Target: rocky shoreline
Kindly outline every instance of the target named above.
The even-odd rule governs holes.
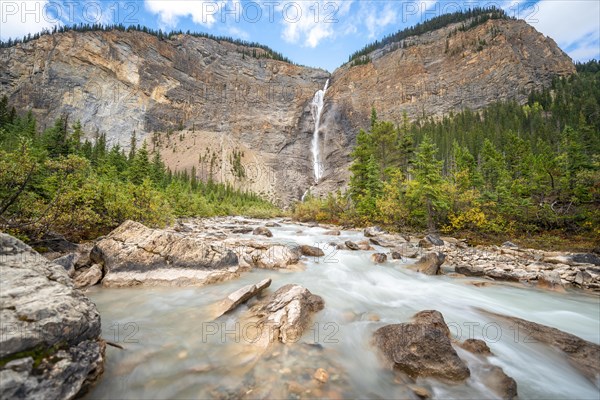
[[[233,217],[182,220],[173,226],[162,230],[149,228],[129,220],[108,235],[97,240],[90,253],[89,245],[79,253],[68,254],[57,261],[67,258],[74,267],[65,265],[79,288],[100,283],[107,287],[142,286],[198,286],[236,278],[241,273],[255,268],[268,269],[303,269],[303,257],[328,258],[334,251],[377,251],[370,256],[375,264],[401,263],[407,268],[429,275],[480,278],[475,284],[483,286],[493,282],[511,282],[551,290],[583,289],[587,292],[600,293],[600,257],[590,253],[551,252],[533,249],[525,249],[508,242],[498,246],[470,246],[463,240],[432,235],[422,237],[388,233],[375,226],[362,230],[364,239],[355,242],[338,240],[339,228],[334,226],[323,226],[332,240],[312,246],[300,246],[273,236],[269,228],[277,226],[277,222]],[[304,224],[309,228],[315,224]],[[292,222],[286,219],[279,222]]]
[[[0,232],[0,313],[2,323],[0,341],[0,397],[4,399],[72,399],[86,392],[95,382],[103,372],[105,343],[101,338],[100,316],[94,304],[75,287],[64,266],[50,262],[22,242]]]

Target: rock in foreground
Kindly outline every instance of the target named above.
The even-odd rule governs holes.
[[[100,339],[100,317],[94,304],[79,291],[75,289],[67,271],[63,266],[51,263],[20,241],[7,235],[0,233],[0,309],[3,333],[0,337],[0,399],[71,399],[84,392],[93,384],[103,371],[105,344]]]
[[[232,293],[226,298],[217,304],[216,317],[217,318],[224,314],[233,310],[241,304],[247,301],[251,298],[257,295],[270,286],[271,282],[270,278],[261,281],[256,284],[247,285],[239,289]]]
[[[227,280],[239,276],[238,256],[218,242],[208,239],[183,236],[178,233],[148,228],[137,222],[127,221],[101,240],[92,248],[91,257],[94,262],[103,264],[106,274],[102,282],[105,287],[121,287],[142,285],[151,286],[198,286]]]
[[[262,347],[266,347],[273,342],[290,343],[295,343],[310,324],[313,315],[324,308],[324,302],[321,297],[313,294],[307,289],[299,285],[288,284],[283,286],[270,296],[254,306],[249,311],[248,318],[256,320],[257,336],[255,343]]]
[[[452,346],[449,335],[449,330],[443,318],[442,314],[437,311],[422,311],[414,315],[413,322],[400,324],[388,325],[378,329],[374,334],[374,344],[395,370],[401,371],[414,378],[421,377],[431,377],[451,381],[462,381],[470,376],[470,372],[465,363],[461,360]]]

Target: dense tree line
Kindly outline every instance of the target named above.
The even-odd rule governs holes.
[[[467,110],[439,119],[429,119],[410,122],[406,116],[398,123],[380,121],[374,110],[370,129],[359,132],[353,154],[352,174],[348,193],[331,196],[327,199],[311,199],[297,206],[295,211],[297,218],[334,221],[361,225],[379,223],[401,230],[409,228],[451,231],[465,230],[495,233],[536,232],[552,230],[585,233],[600,239],[600,72],[582,72],[567,78],[557,79],[549,89],[531,94],[527,103],[503,102],[491,105],[478,112]]]
[[[350,55],[348,62],[352,62],[358,59],[360,62],[351,64],[352,66],[361,64],[370,59],[367,57],[370,53],[387,45],[393,43],[398,43],[412,36],[417,36],[440,29],[454,23],[464,22],[471,20],[468,24],[464,24],[459,29],[463,31],[468,30],[484,23],[491,19],[507,19],[511,18],[502,10],[492,6],[483,8],[476,7],[466,10],[441,15],[389,35],[370,44]],[[403,43],[404,48],[407,43]]]
[[[223,41],[247,48],[250,50],[239,50],[245,56],[252,56],[255,58],[264,58],[282,61],[287,63],[294,64],[293,62],[282,54],[273,50],[267,46],[259,43],[242,40],[224,36],[218,36],[207,33],[186,31],[185,33],[181,30],[165,32],[162,29],[156,30],[140,25],[134,25],[126,26],[122,24],[111,24],[107,25],[99,24],[76,24],[74,25],[56,26],[51,30],[44,30],[41,32],[33,34],[29,34],[20,39],[14,39],[10,38],[6,41],[0,41],[0,48],[5,48],[14,46],[20,43],[26,43],[30,41],[39,39],[41,36],[60,33],[71,32],[93,32],[97,31],[104,32],[114,31],[129,32],[133,31],[142,32],[156,37],[162,40],[167,40],[179,35],[184,34],[195,37],[206,38],[220,42]],[[262,52],[255,50],[261,48]]]
[[[59,118],[52,127],[40,133],[31,112],[21,116],[13,109],[7,108],[7,101],[4,97],[0,102],[0,229],[27,240],[35,240],[50,232],[60,233],[72,240],[91,239],[108,232],[127,219],[139,221],[150,226],[163,226],[177,217],[237,214],[266,217],[280,213],[276,207],[254,194],[234,190],[231,186],[212,182],[202,182],[193,171],[172,172],[165,167],[158,152],[150,152],[145,143],[138,147],[134,136],[127,152],[118,145],[108,146],[105,134],[96,134],[95,140],[87,140],[79,121],[70,124],[66,117]]]

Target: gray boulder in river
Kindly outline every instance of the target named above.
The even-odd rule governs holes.
[[[0,318],[2,322],[0,340],[0,399],[72,399],[88,390],[103,372],[105,344],[100,338],[101,329],[100,316],[94,304],[75,287],[64,267],[47,260],[22,242],[8,235],[0,233]]]
[[[239,276],[239,263],[238,256],[220,242],[206,238],[191,237],[168,231],[149,228],[137,222],[126,221],[108,235],[97,242],[90,255],[93,262],[103,265],[106,273],[101,284],[110,287],[122,287],[142,285],[149,286],[199,286],[231,279]]]

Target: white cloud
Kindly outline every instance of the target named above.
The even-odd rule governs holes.
[[[281,14],[284,27],[282,34],[282,38],[289,43],[300,43],[305,46],[313,48],[317,46],[323,39],[336,36],[337,32],[341,31],[341,18],[347,15],[353,2],[352,0],[322,1],[287,1],[279,4],[275,9]]]
[[[555,40],[562,49],[571,49],[568,54],[573,58],[579,60],[597,56],[600,52],[598,48],[598,40],[600,40],[600,2],[596,1],[576,0],[564,0],[560,1],[552,0],[543,0],[536,4],[536,12],[528,16],[524,19],[539,31]],[[593,50],[595,46],[595,55]]]
[[[386,3],[384,7],[378,12],[377,7],[370,7],[370,9],[362,9],[361,14],[367,16],[363,18],[366,27],[369,33],[368,37],[371,39],[376,37],[383,28],[388,25],[396,22],[397,18],[397,14],[396,10],[391,3]]]
[[[234,26],[229,26],[227,29],[228,34],[241,39],[248,40],[251,36],[246,32]]]
[[[190,17],[194,23],[204,25],[211,28],[216,21],[221,18],[221,10],[224,6],[226,2],[218,2],[210,0],[145,0],[145,9],[151,13],[158,15],[160,24],[169,28],[175,28],[178,22],[181,17]]]
[[[32,34],[40,32],[45,29],[51,29],[56,25],[62,25],[60,17],[62,10],[58,9],[56,3],[52,4],[47,0],[21,1],[23,2],[0,0],[0,40],[7,40],[10,38],[21,38],[30,33]]]

